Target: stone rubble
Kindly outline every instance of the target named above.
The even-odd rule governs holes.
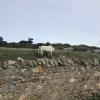
[[[23,61],[17,60],[13,61],[15,60],[0,61],[0,100],[89,100],[94,100],[96,99],[91,99],[93,95],[94,98],[96,94],[97,95],[99,99],[98,100],[100,99],[100,62],[98,58],[94,58],[93,61],[92,61],[88,59],[87,60],[83,59],[75,58],[76,57],[72,58],[64,57],[65,56],[58,58],[42,58],[30,60],[26,59],[23,59]]]

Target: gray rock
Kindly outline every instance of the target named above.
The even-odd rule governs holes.
[[[24,59],[20,57],[19,58],[18,56],[17,61],[21,61],[23,64],[24,60]]]
[[[46,64],[45,67],[51,67],[51,65],[50,64]]]
[[[49,64],[52,66],[54,66],[54,64],[51,58],[49,61]]]
[[[45,63],[45,61],[42,57],[40,60],[41,60],[41,65],[43,65],[44,67]]]
[[[33,67],[33,63],[32,60],[29,60],[30,67]]]
[[[94,64],[93,60],[88,59],[87,62],[88,60],[88,65],[93,66]]]
[[[33,67],[36,67],[38,65],[36,61],[34,60],[32,60],[33,64]]]
[[[42,65],[41,60],[42,59],[38,59],[36,60],[38,65]]]
[[[54,58],[52,58],[53,63],[56,67],[57,66],[59,65],[57,60]]]
[[[25,61],[17,60],[18,67],[24,67],[25,65]]]
[[[73,61],[75,65],[80,65],[80,62],[78,58],[73,58]]]
[[[25,66],[25,62],[23,58],[19,57],[18,56],[17,61],[19,67],[24,67]]]
[[[16,62],[17,61],[12,60],[8,60],[8,66],[15,66]]]
[[[63,65],[61,60],[58,58],[57,57],[57,61],[59,66]]]
[[[75,65],[74,62],[72,58],[68,58],[67,56],[66,60],[67,58],[68,64]]]
[[[86,71],[86,69],[83,64],[80,68],[81,71],[84,72]]]
[[[5,69],[9,68],[8,67],[8,61],[4,61],[3,64],[2,68],[3,67]]]
[[[31,60],[24,60],[24,63],[23,66],[25,67],[26,66],[26,67],[33,67],[33,62]],[[24,65],[26,65],[24,66]]]
[[[9,64],[8,68],[14,68],[16,66],[10,65]]]
[[[17,67],[18,67],[18,62],[16,60],[14,66]]]
[[[94,58],[94,65],[98,66],[99,64],[99,60],[96,58]]]
[[[49,65],[49,59],[48,58],[44,58],[46,66],[48,63]]]
[[[3,96],[0,94],[0,100],[4,100]]]
[[[60,58],[64,67],[65,66],[67,65],[67,61],[65,57],[66,56],[64,56]]]
[[[7,63],[8,68],[17,67],[18,65],[17,61],[12,60],[8,60]]]
[[[4,100],[13,100],[13,95],[9,93],[5,95],[4,96]]]
[[[84,59],[80,59],[80,65],[84,66],[88,66],[88,62],[85,60]]]

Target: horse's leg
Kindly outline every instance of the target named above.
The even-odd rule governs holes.
[[[50,52],[47,52],[47,57],[50,57]]]
[[[41,49],[41,54],[43,58],[43,51]]]
[[[50,59],[52,56],[52,52],[50,50],[49,55]]]
[[[52,50],[51,52],[51,58],[52,56]]]
[[[38,56],[41,57],[42,55],[42,51],[40,49],[38,52]]]
[[[38,56],[40,56],[40,50],[38,50]]]

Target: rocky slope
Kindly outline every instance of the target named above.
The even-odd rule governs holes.
[[[0,61],[0,100],[100,100],[100,62],[98,58],[95,58],[91,60],[88,59],[88,60],[76,58],[70,58],[62,56],[58,58],[47,59],[49,58],[42,58],[31,60],[23,59],[19,59],[15,61],[11,60],[4,61]]]

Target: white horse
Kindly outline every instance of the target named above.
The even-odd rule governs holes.
[[[55,49],[53,49],[55,48],[51,45],[47,46],[39,46],[38,51],[38,55],[42,55],[43,57],[44,53],[44,52],[48,52],[48,55],[49,53],[52,58],[52,53],[53,53]]]

